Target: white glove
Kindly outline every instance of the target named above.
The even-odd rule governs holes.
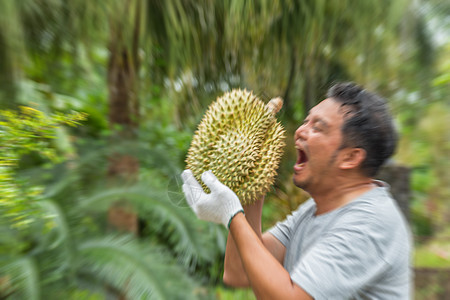
[[[243,208],[236,194],[230,189],[219,181],[211,171],[204,172],[201,176],[202,181],[207,185],[211,192],[208,194],[204,192],[201,186],[197,181],[190,170],[184,170],[181,175],[184,183],[182,187],[187,201],[199,219],[216,223],[220,223],[228,228],[232,218],[239,212],[243,212]]]

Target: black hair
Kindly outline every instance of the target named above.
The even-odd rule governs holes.
[[[366,152],[366,157],[361,164],[360,168],[363,173],[370,177],[374,177],[383,164],[394,152],[397,144],[398,136],[385,99],[351,82],[339,83],[333,86],[328,90],[327,97],[331,98],[341,104],[341,107],[344,111],[344,122],[341,129],[343,137],[341,149],[348,147],[363,148]]]

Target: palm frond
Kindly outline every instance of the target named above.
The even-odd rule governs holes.
[[[194,284],[188,276],[178,267],[174,264],[170,262],[170,257],[166,255],[159,249],[155,248],[150,245],[146,245],[145,250],[131,237],[108,236],[103,238],[89,240],[79,245],[77,258],[80,272],[89,272],[101,280],[106,284],[110,285],[125,294],[130,299],[190,299],[194,298]]]
[[[154,189],[150,186],[142,184],[138,184],[130,187],[111,188],[96,192],[93,194],[80,200],[80,206],[89,211],[104,211],[115,201],[119,199],[125,199],[134,206],[139,215],[147,224],[149,228],[165,237],[183,264],[188,265],[193,264],[194,266],[197,259],[211,261],[214,255],[213,251],[215,243],[208,246],[208,239],[201,235],[208,235],[198,222],[193,214],[187,206],[181,207],[176,203],[171,202],[167,194],[159,189]]]
[[[45,234],[44,233],[45,242],[42,243],[41,247],[47,251],[55,248],[66,242],[70,236],[70,230],[67,223],[65,215],[61,209],[58,204],[50,200],[42,200],[39,204],[42,208],[44,217],[42,221],[43,223]]]
[[[5,265],[0,267],[0,273],[1,277],[5,278],[9,282],[10,290],[6,293],[11,293],[12,299],[31,299],[29,300],[39,299],[41,293],[39,283],[39,277],[37,268],[34,259],[30,257],[20,257]]]

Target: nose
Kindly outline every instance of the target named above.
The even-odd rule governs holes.
[[[307,136],[306,124],[301,124],[295,132],[295,137],[294,135],[295,141],[299,139],[304,140],[308,137]]]

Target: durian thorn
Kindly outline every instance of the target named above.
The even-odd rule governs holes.
[[[283,101],[281,97],[277,97],[272,99],[267,103],[266,107],[271,113],[275,115],[281,109],[283,105]]]

